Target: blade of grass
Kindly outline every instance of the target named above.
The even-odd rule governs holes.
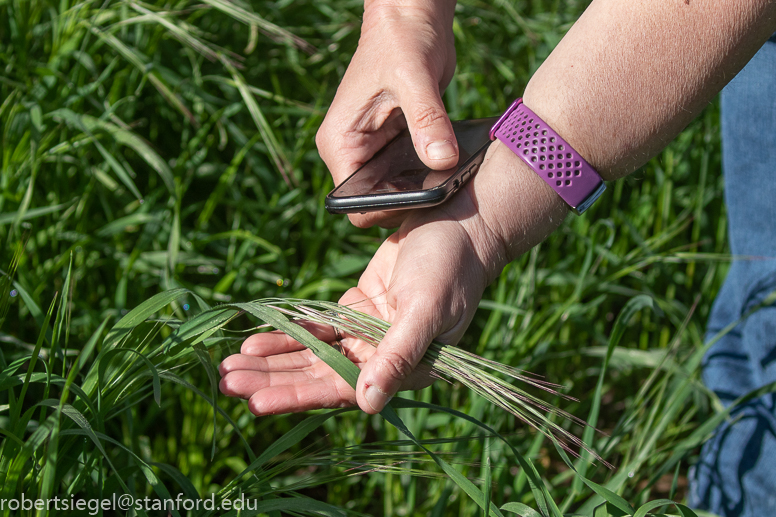
[[[633,298],[626,303],[616,320],[610,335],[609,342],[592,399],[592,404],[587,421],[595,426],[599,416],[603,387],[610,359],[615,348],[619,344],[627,326],[636,313],[646,307],[655,308],[654,300],[646,295],[640,295]],[[583,450],[576,464],[578,475],[572,485],[572,490],[568,497],[571,501],[581,490],[591,456],[588,451]],[[585,443],[592,443],[594,427],[586,427],[582,439]]]
[[[277,139],[272,128],[269,124],[255,99],[242,75],[227,61],[222,61],[231,74],[237,86],[239,92],[252,117],[271,156],[278,170],[289,187],[296,186],[296,180],[293,174],[291,165]]]
[[[518,514],[521,517],[541,517],[541,515],[533,509],[526,505],[522,503],[516,502],[509,502],[501,506],[501,510],[507,511]]]
[[[233,485],[250,473],[262,467],[271,459],[281,454],[293,446],[300,442],[313,431],[321,426],[329,419],[348,411],[352,411],[356,408],[342,408],[311,416],[302,421],[289,431],[285,433],[269,446],[238,475],[231,481],[223,486],[219,492],[222,495],[234,490]]]
[[[638,509],[633,515],[633,517],[646,517],[651,512],[656,509],[667,506],[672,505],[679,511],[682,517],[698,517],[695,512],[686,506],[668,499],[658,499],[645,504]]]

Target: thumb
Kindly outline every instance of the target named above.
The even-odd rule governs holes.
[[[434,336],[432,319],[410,309],[403,314],[397,314],[396,322],[391,326],[372,357],[368,359],[359,376],[356,391],[357,403],[362,410],[370,414],[375,414],[381,411],[410,375],[421,360]]]
[[[457,141],[440,95],[438,84],[430,79],[419,88],[417,82],[412,91],[402,96],[401,104],[417,154],[427,167],[437,170],[443,170],[457,166],[459,153]]]

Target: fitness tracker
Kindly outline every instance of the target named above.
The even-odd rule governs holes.
[[[521,98],[515,101],[492,128],[490,132],[490,140],[498,139],[523,160],[564,200],[575,214],[579,215],[586,211],[603,192],[606,187],[601,177],[589,163],[583,158],[545,122],[531,110],[523,104]]]

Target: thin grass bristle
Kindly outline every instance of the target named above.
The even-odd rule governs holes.
[[[577,400],[558,391],[562,386],[546,381],[540,376],[501,364],[453,346],[432,342],[421,361],[430,367],[431,376],[451,382],[458,382],[546,436],[572,455],[579,458],[582,449],[609,468],[614,468],[581,439],[552,420],[550,416],[556,416],[583,426],[590,426],[587,422],[520,389],[496,374],[507,377],[566,400]],[[295,299],[269,299],[261,302],[296,320],[331,326],[348,335],[375,346],[381,342],[390,326],[388,322],[346,306],[330,302]]]

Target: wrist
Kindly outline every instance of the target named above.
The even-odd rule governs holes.
[[[466,201],[459,203],[470,207],[468,212],[464,209],[458,218],[469,234],[473,245],[483,265],[488,283],[496,278],[504,266],[541,242],[562,223],[569,210],[564,201],[521,159],[499,141],[495,141],[491,146],[480,169],[464,190]]]
[[[450,13],[454,12],[456,4],[456,0],[365,0],[364,5],[365,12],[370,11],[376,8],[391,8],[399,10],[408,9],[423,9],[430,12],[443,13]]]
[[[451,26],[455,10],[456,2],[452,0],[366,0],[364,6],[364,28],[369,28],[375,24],[387,21],[398,21],[406,17],[423,20],[432,25],[441,23],[445,26]]]

